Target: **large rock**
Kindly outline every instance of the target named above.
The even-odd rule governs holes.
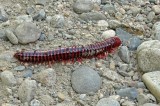
[[[145,84],[150,91],[156,98],[160,103],[160,85],[159,87],[160,83],[160,76],[159,78],[160,74],[160,71],[157,71],[153,72],[145,73],[142,77],[142,79]]]
[[[147,72],[151,71],[160,70],[160,64],[159,66],[160,60],[160,42],[157,40],[150,40],[152,41],[147,41],[142,43],[138,48],[137,50],[137,54],[138,64],[140,68],[143,72]]]
[[[34,23],[29,22],[25,22],[21,24],[16,28],[15,33],[17,37],[19,42],[23,44],[28,44],[26,43],[34,42],[39,39],[41,32],[36,26]]]
[[[72,86],[75,91],[79,93],[87,93],[87,94],[95,92],[100,89],[100,87],[102,83],[101,79],[97,72],[91,68],[86,66],[82,66],[84,67],[81,67],[77,69],[73,72],[71,80]]]

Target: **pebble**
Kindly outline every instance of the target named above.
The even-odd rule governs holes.
[[[42,32],[38,40],[43,41],[47,38],[45,34],[43,33]]]
[[[21,24],[15,29],[15,33],[17,37],[19,42],[23,44],[28,44],[26,43],[34,42],[39,39],[40,35],[40,33],[41,33],[39,29],[37,29],[36,25],[33,23],[29,22],[25,22]]]
[[[160,6],[158,5],[154,5],[152,8],[155,13],[156,14],[160,14]]]
[[[155,96],[158,101],[160,101],[160,91],[159,84],[160,80],[159,75],[160,75],[160,71],[153,71],[155,72],[150,72],[143,74],[142,79],[145,84],[151,93]]]
[[[93,6],[91,2],[84,1],[80,0],[77,0],[73,5],[73,10],[77,13],[79,14],[91,11],[93,8]]]
[[[105,20],[99,20],[97,23],[99,27],[108,27],[109,26],[107,21]]]
[[[129,63],[130,61],[130,53],[127,47],[125,46],[121,46],[119,51],[118,54],[122,61],[126,63]]]
[[[93,21],[106,20],[107,19],[105,15],[101,13],[97,12],[89,12],[85,13],[82,13],[80,16],[81,19],[88,22],[89,21]]]
[[[16,85],[17,82],[12,72],[8,71],[3,71],[0,75],[0,77],[2,81],[2,83],[8,86],[12,86]]]
[[[35,0],[35,2],[37,5],[41,5],[45,6],[45,4],[46,4],[48,0]]]
[[[40,72],[34,75],[34,78],[39,82],[43,84],[48,86],[52,86],[55,85],[56,79],[56,75],[55,71],[51,68],[50,68],[43,70]]]
[[[136,88],[132,87],[133,88],[126,88],[118,90],[117,89],[117,94],[121,96],[122,97],[127,97],[132,100],[136,99],[138,95],[138,92]]]
[[[119,75],[114,71],[110,70],[111,69],[107,69],[103,72],[103,76],[112,81],[119,81],[120,79]]]
[[[131,9],[133,15],[135,16],[139,13],[140,13],[141,10],[142,9],[136,6],[134,6],[129,8]]]
[[[140,39],[141,38],[135,37],[133,37],[129,40],[128,45],[129,50],[136,50],[137,48],[142,42]]]
[[[13,69],[16,71],[23,71],[25,68],[25,66],[18,66]]]
[[[35,80],[25,79],[20,86],[18,90],[18,96],[20,100],[24,103],[25,102],[30,102],[34,96],[37,88],[37,84]]]
[[[114,29],[115,29],[121,26],[121,22],[117,20],[110,20],[108,21],[109,25],[109,28]]]
[[[18,39],[17,38],[11,30],[6,30],[6,35],[8,39],[9,39],[12,44],[18,44]]]
[[[76,103],[74,102],[63,102],[61,103],[57,103],[56,106],[76,106]]]
[[[44,105],[49,106],[53,106],[54,102],[53,98],[51,96],[47,95],[42,95],[38,98],[40,98],[40,102]]]
[[[26,11],[26,12],[28,15],[32,15],[35,11],[34,7],[28,7]]]
[[[160,106],[158,104],[150,103],[146,103],[141,106]]]
[[[57,95],[59,99],[63,101],[64,99],[65,101],[65,97],[66,98],[64,94],[60,92],[58,92]]]
[[[127,100],[125,101],[120,105],[123,106],[136,106],[136,104],[132,101]]]
[[[40,106],[40,101],[35,99],[34,99],[30,102],[30,106]]]
[[[148,13],[150,14],[147,15],[147,19],[150,21],[154,21],[153,20],[155,17],[155,12],[152,11]]]
[[[41,9],[33,18],[33,20],[41,21],[45,19],[46,18],[46,14],[44,9]]]
[[[32,77],[33,72],[31,71],[33,70],[28,70],[24,72],[23,77],[25,78]]]
[[[8,40],[7,36],[6,35],[6,31],[4,29],[0,29],[0,39],[2,39],[6,41]]]
[[[97,106],[120,106],[119,102],[118,101],[111,98],[104,98],[100,99],[96,105]]]
[[[113,30],[106,30],[108,31],[104,31],[102,34],[102,38],[103,37],[106,39],[112,37],[116,36],[115,35],[115,31]]]
[[[50,23],[52,27],[59,28],[61,28],[65,25],[65,21],[64,16],[60,15],[54,15],[51,20],[51,23]]]
[[[142,105],[149,102],[148,98],[145,94],[141,93],[140,93],[137,98],[138,102],[138,105]]]
[[[2,106],[18,106],[16,105],[7,103],[3,103],[3,104],[0,105]]]
[[[18,22],[18,23],[29,22],[33,22],[33,20],[32,16],[28,15],[19,15],[21,16],[17,16],[16,19]]]
[[[152,31],[153,29],[154,38],[158,40],[160,40],[160,22],[159,21],[157,22],[153,25]]]
[[[114,6],[109,4],[107,4],[103,6],[102,9],[104,11],[110,13],[116,12],[116,10]]]
[[[100,77],[96,71],[89,67],[85,66],[81,66],[81,67],[75,70],[72,74],[71,81],[73,89],[78,93],[83,94],[88,94],[93,92],[93,93],[100,89],[102,82]]]
[[[5,22],[8,20],[8,16],[3,7],[0,6],[0,21]]]

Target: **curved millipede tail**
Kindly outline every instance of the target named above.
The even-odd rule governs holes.
[[[104,40],[105,41],[94,43],[95,44],[91,44],[84,46],[74,46],[66,48],[61,48],[53,50],[45,51],[23,51],[15,53],[14,56],[17,59],[22,62],[40,63],[44,63],[43,62],[47,63],[51,62],[68,61],[68,60],[73,62],[77,61],[81,61],[83,57],[84,58],[91,58],[95,57],[102,58],[107,57],[105,56],[109,53],[113,53],[121,44],[121,41],[119,37],[115,36]]]

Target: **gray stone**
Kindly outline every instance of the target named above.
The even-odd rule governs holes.
[[[141,38],[136,37],[132,37],[128,42],[127,47],[128,45],[129,50],[136,50],[137,48],[142,42],[140,39]]]
[[[78,1],[74,3],[73,6],[73,10],[77,13],[83,13],[91,11],[93,8],[93,6],[91,2],[80,2]]]
[[[0,7],[0,21],[5,22],[8,20],[8,16],[3,7]]]
[[[98,26],[101,27],[108,27],[109,26],[107,21],[105,20],[99,20],[97,23]]]
[[[148,16],[147,14],[147,18],[150,22],[151,21],[155,18],[155,12],[151,11],[152,12],[149,12]]]
[[[157,0],[149,0],[150,3],[156,3]]]
[[[133,15],[136,16],[139,12],[140,14],[141,8],[136,7],[138,6],[134,6],[129,8],[131,9]]]
[[[120,106],[119,102],[118,101],[111,98],[104,98],[100,99],[96,105],[97,106]]]
[[[114,6],[109,4],[107,4],[103,6],[102,9],[104,11],[109,12],[107,13],[112,13],[116,12],[116,10]]]
[[[25,68],[25,66],[18,66],[13,69],[16,71],[23,71]]]
[[[38,5],[43,5],[44,6],[48,0],[35,0],[35,3]]]
[[[137,106],[134,102],[134,101],[125,100],[121,105],[122,106]]]
[[[20,100],[24,103],[25,102],[30,102],[30,101],[34,96],[37,88],[37,84],[35,80],[25,79],[20,86],[18,90],[18,96]]]
[[[102,34],[102,36],[106,39],[112,37],[116,36],[115,35],[115,31],[113,30],[106,30],[108,31],[104,31]]]
[[[155,13],[156,14],[160,14],[160,6],[158,5],[154,5],[152,8]]]
[[[28,15],[32,15],[35,11],[36,10],[32,7],[28,7],[26,11],[26,12]]]
[[[56,81],[56,75],[55,71],[51,68],[49,68],[44,70],[43,70],[34,76],[36,80],[43,84],[44,84],[48,86],[54,86],[54,85]]]
[[[160,86],[159,88],[160,82],[160,76],[159,78],[160,74],[160,71],[153,71],[155,72],[150,72],[143,74],[142,79],[145,84],[151,93],[155,96],[158,101],[160,101]]]
[[[8,39],[5,32],[7,32],[3,29],[0,29],[0,39],[2,39],[6,41],[7,39],[8,41]]]
[[[32,77],[33,72],[31,71],[33,70],[29,70],[25,71],[25,73],[23,75],[24,78]]]
[[[158,104],[150,103],[146,103],[141,106],[160,106]]]
[[[148,98],[145,94],[141,93],[142,94],[139,94],[137,98],[138,102],[138,105],[142,105],[148,102],[149,102]]]
[[[56,15],[52,17],[51,22],[51,26],[57,28],[62,28],[65,24],[65,20],[63,16],[61,15]]]
[[[107,19],[105,15],[101,13],[97,12],[90,12],[86,13],[82,13],[80,16],[81,19],[88,22],[88,21],[92,21],[105,20]]]
[[[152,28],[153,32],[153,33],[155,37],[155,39],[160,40],[160,22],[156,22],[153,26],[153,30]]]
[[[40,21],[45,19],[46,17],[45,11],[46,10],[42,9],[33,17],[33,21],[34,20]]]
[[[101,79],[97,72],[91,68],[86,66],[83,66],[75,70],[72,74],[71,81],[73,89],[77,92],[82,94],[83,93],[87,94],[95,92],[100,89],[100,87],[102,83]]]
[[[119,81],[120,79],[119,75],[117,74],[118,73],[109,69],[107,69],[103,72],[103,76],[110,80],[115,81]]]
[[[12,44],[18,44],[18,39],[17,38],[11,30],[6,30],[6,35],[8,39],[9,39]]]
[[[123,88],[125,89],[121,89],[117,91],[117,94],[121,96],[122,97],[128,97],[129,99],[133,99],[133,100],[137,98],[138,94],[138,90],[137,92],[136,88]]]
[[[120,58],[121,58],[123,62],[128,63],[130,62],[130,54],[128,48],[126,46],[122,46],[119,51],[118,53]]]
[[[39,38],[40,41],[44,41],[46,39],[46,35],[43,33],[42,32]]]
[[[37,29],[36,25],[33,23],[29,22],[25,22],[21,24],[16,28],[15,33],[17,37],[19,42],[23,44],[28,44],[26,43],[34,42],[39,39],[40,35],[40,33],[41,33],[39,29]]]
[[[17,19],[19,23],[26,22],[32,22],[33,20],[31,16],[29,15],[21,15],[15,18]]]
[[[108,24],[109,22],[109,26],[111,29],[115,29],[121,26],[121,22],[117,20],[109,20]]]
[[[34,99],[30,102],[30,106],[40,106],[40,103],[42,103],[38,100]]]
[[[12,72],[8,71],[3,71],[0,76],[0,77],[2,81],[2,83],[6,84],[4,85],[12,86],[16,84],[17,83],[15,78]]]
[[[54,101],[54,100],[51,96],[47,95],[42,95],[39,97],[42,104],[46,106],[53,106],[55,102]]]

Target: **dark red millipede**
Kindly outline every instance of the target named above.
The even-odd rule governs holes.
[[[84,46],[74,46],[65,48],[61,48],[53,50],[45,51],[26,51],[16,52],[14,55],[14,57],[18,59],[19,61],[24,62],[41,63],[46,62],[44,63],[58,61],[64,61],[71,60],[72,62],[77,61],[75,60],[81,61],[82,58],[102,57],[102,58],[106,56],[106,54],[111,53],[115,50],[121,45],[121,41],[119,37],[115,36],[104,40],[105,41],[94,43],[95,44],[91,44]]]

